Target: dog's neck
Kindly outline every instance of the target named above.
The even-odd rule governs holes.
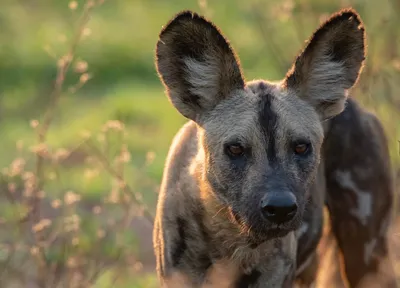
[[[204,215],[203,219],[204,225],[208,230],[210,242],[212,257],[218,259],[228,259],[237,265],[239,270],[246,274],[250,273],[260,262],[263,255],[268,255],[275,249],[278,241],[274,240],[267,241],[256,245],[252,242],[246,229],[238,224],[228,206],[221,204],[213,193],[209,184],[205,181],[201,181],[200,188],[200,200],[204,208]]]

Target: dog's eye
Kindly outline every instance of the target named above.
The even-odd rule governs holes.
[[[227,150],[229,154],[236,157],[241,156],[244,154],[244,148],[239,144],[232,144],[228,146],[227,145]]]
[[[300,155],[305,155],[308,151],[309,153],[310,148],[310,144],[306,143],[298,143],[296,144],[295,145],[294,150],[295,154]]]

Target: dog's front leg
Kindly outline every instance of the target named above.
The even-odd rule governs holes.
[[[270,272],[261,274],[255,282],[254,284],[244,284],[241,286],[238,285],[237,287],[266,288],[291,288],[294,286],[295,274],[295,265],[291,265],[284,268],[279,270],[282,270],[275,273]],[[251,279],[250,275],[247,276]]]
[[[274,240],[275,250],[269,255],[265,255],[265,259],[255,271],[259,271],[258,276],[253,270],[252,274],[248,275],[248,279],[252,279],[251,275],[259,277],[252,283],[247,283],[251,285],[237,286],[240,287],[265,288],[276,287],[289,288],[293,287],[295,278],[296,266],[297,241],[294,233],[292,232],[282,238]]]

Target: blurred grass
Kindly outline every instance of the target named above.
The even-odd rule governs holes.
[[[54,184],[49,180],[45,189],[54,193],[51,197],[58,198],[57,191],[73,190],[81,193],[84,199],[91,202],[108,194],[111,188],[109,178],[103,173],[87,182],[83,160],[85,154],[80,136],[83,130],[96,134],[108,120],[120,120],[126,125],[128,149],[133,156],[128,168],[130,185],[142,193],[151,210],[155,207],[157,185],[161,180],[165,157],[173,136],[185,120],[169,103],[154,68],[154,48],[160,28],[177,12],[184,9],[193,9],[211,18],[227,36],[238,53],[247,79],[262,78],[273,80],[282,78],[305,41],[323,18],[342,7],[352,6],[358,10],[365,22],[369,45],[368,50],[367,66],[353,95],[381,119],[389,136],[390,148],[394,166],[400,167],[399,147],[400,131],[400,38],[398,34],[400,5],[390,0],[375,2],[363,0],[346,1],[310,0],[284,1],[272,0],[224,1],[212,2],[188,0],[163,1],[159,0],[108,0],[94,13],[89,25],[91,33],[81,43],[77,52],[81,60],[87,61],[92,79],[74,95],[65,93],[57,109],[55,120],[49,132],[48,142],[51,147],[74,149],[76,158],[63,168],[61,182]],[[68,9],[69,1],[31,0],[7,1],[0,3],[0,120],[1,142],[0,167],[5,167],[17,156],[16,143],[21,139],[26,147],[35,144],[35,135],[28,123],[33,119],[40,119],[48,102],[51,85],[56,73],[56,59],[64,54],[65,44],[69,41],[79,13]],[[143,282],[128,287],[153,287],[154,283],[151,277]],[[79,74],[72,74],[65,80],[69,86],[79,81]],[[155,153],[155,160],[149,165],[145,166],[147,152]],[[140,174],[135,174],[138,168],[149,177],[146,182]],[[105,274],[102,283],[110,281]],[[78,1],[78,8],[84,1]]]
[[[108,119],[122,119],[129,127],[131,148],[139,155],[151,148],[163,159],[173,135],[184,120],[167,101],[154,69],[154,47],[160,29],[173,14],[180,10],[190,8],[200,12],[198,1],[130,1],[116,0],[107,2],[96,11],[90,23],[92,34],[83,41],[78,50],[79,57],[89,63],[89,71],[93,77],[77,95],[65,97],[61,103],[56,123],[51,132],[51,142],[60,146],[73,145],[81,129],[96,130]],[[56,72],[55,61],[45,53],[43,47],[49,46],[59,57],[78,15],[67,8],[68,1],[41,1],[8,1],[1,4],[0,19],[3,28],[0,32],[0,75],[1,99],[0,127],[3,137],[3,147],[11,148],[19,138],[31,139],[28,124],[30,119],[39,118],[47,101],[49,86]],[[336,10],[344,5],[328,1],[298,1],[287,21],[271,14],[278,1],[236,1],[228,6],[225,2],[209,3],[208,15],[219,25],[231,41],[240,56],[247,79],[264,78],[275,80],[282,77],[304,41],[318,24],[318,17]],[[376,70],[385,69],[390,75],[391,86],[398,88],[399,71],[387,64],[381,55],[387,55],[386,34],[390,32],[389,25],[396,25],[397,21],[391,8],[391,1],[383,1],[378,4],[364,1],[340,1],[351,3],[359,10],[367,26],[369,48],[368,63]],[[378,112],[387,127],[395,126],[391,139],[399,138],[398,122],[383,117],[397,114],[386,105],[383,84],[375,82],[366,94],[356,95]],[[0,165],[8,163],[13,156],[9,152],[0,159]],[[398,56],[398,39],[391,38],[395,50],[393,60]],[[67,83],[72,84],[78,80],[78,75],[67,78]],[[297,18],[301,19],[301,35],[296,28]],[[312,10],[311,17],[305,20],[306,9]],[[387,22],[385,32],[381,31],[381,21]],[[259,30],[260,21],[266,34]],[[162,173],[155,173],[158,180]],[[392,151],[396,148],[392,141]],[[255,9],[260,15],[255,15]]]
[[[157,280],[154,275],[149,274],[144,276],[139,279],[135,278],[136,279],[132,279],[132,277],[128,277],[122,278],[117,281],[113,282],[113,275],[110,273],[106,273],[99,279],[98,284],[95,285],[96,288],[107,288],[115,286],[113,287],[126,288],[157,288],[158,284]]]

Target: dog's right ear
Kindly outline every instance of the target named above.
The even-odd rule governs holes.
[[[183,116],[196,121],[201,114],[212,109],[221,101],[231,95],[233,91],[245,88],[239,62],[229,43],[214,24],[195,13],[189,11],[185,11],[176,15],[161,31],[156,48],[156,67],[162,82],[167,90],[167,94],[171,102]]]
[[[365,30],[359,14],[354,9],[344,9],[332,15],[313,35],[305,48],[300,54],[285,79],[285,85],[292,90],[302,99],[306,101],[313,106],[320,116],[321,120],[325,120],[334,117],[344,110],[349,90],[355,85],[361,72],[366,55],[365,46]]]

